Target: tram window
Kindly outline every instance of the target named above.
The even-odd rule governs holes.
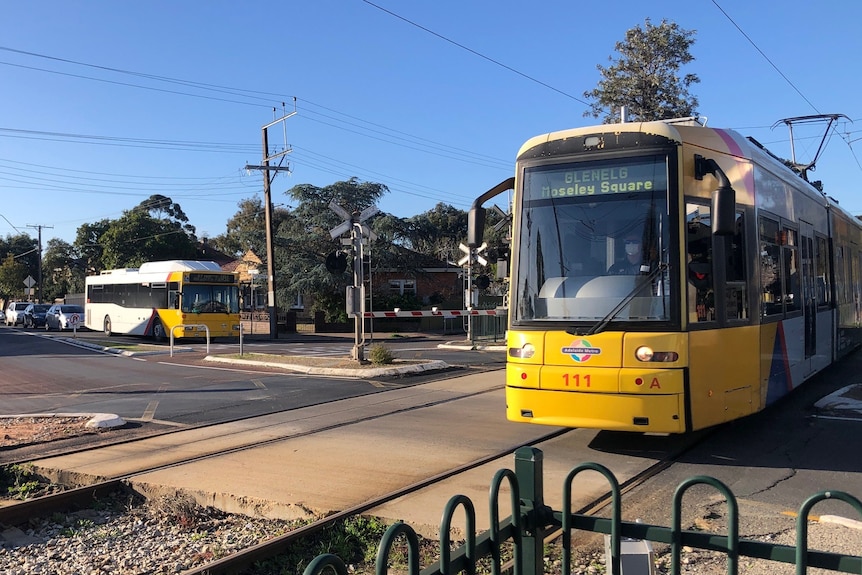
[[[781,247],[784,267],[785,289],[785,301],[784,312],[797,311],[801,309],[801,292],[799,258],[799,253],[797,237],[797,231],[786,228],[782,230],[780,238],[782,243]]]
[[[727,255],[725,296],[726,314],[726,319],[731,320],[749,319],[749,314],[746,267],[745,263],[744,224],[744,217],[743,213],[737,213],[735,232],[732,237]]]
[[[782,287],[780,266],[779,225],[777,221],[762,216],[759,221],[760,263],[760,284],[762,288],[761,300],[762,308],[763,316],[782,314],[783,291]]]
[[[686,244],[688,264],[687,276],[688,280],[688,299],[689,321],[693,323],[698,322],[716,321],[715,310],[714,283],[712,271],[711,215],[709,206],[690,203],[686,207],[686,219],[687,233]]]
[[[816,237],[814,246],[815,250],[815,279],[816,287],[815,291],[816,303],[818,307],[828,306],[830,302],[829,267],[827,242],[826,238],[820,237]]]
[[[846,303],[845,292],[846,273],[844,253],[844,247],[840,245],[835,245],[835,266],[836,282],[835,286],[836,294],[836,303],[840,305],[841,304]]]

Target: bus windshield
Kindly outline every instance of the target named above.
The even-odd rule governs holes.
[[[208,285],[184,284],[181,302],[181,308],[182,312],[199,313],[239,313],[239,297],[238,288],[234,285]]]
[[[668,292],[669,225],[668,220],[668,166],[664,154],[620,159],[535,166],[525,168],[518,234],[519,250],[511,297],[513,323],[522,325],[532,321],[591,322],[612,321],[669,321],[671,296]]]

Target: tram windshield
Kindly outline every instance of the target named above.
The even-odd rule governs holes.
[[[630,158],[529,167],[525,170],[520,218],[518,263],[512,285],[511,303],[514,323],[522,325],[533,321],[588,322],[653,322],[669,320],[671,295],[668,291],[669,226],[667,197],[668,168],[665,154]]]

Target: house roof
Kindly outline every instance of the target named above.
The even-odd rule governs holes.
[[[234,257],[221,252],[211,245],[208,242],[207,238],[203,238],[197,245],[199,255],[197,259],[214,261],[227,271],[233,271],[235,270],[225,268],[225,265],[237,260]]]

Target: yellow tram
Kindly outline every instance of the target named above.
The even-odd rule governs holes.
[[[689,118],[679,121],[613,124],[560,131],[532,138],[518,152],[515,176],[479,197],[470,212],[469,245],[479,245],[484,225],[483,202],[503,191],[513,189],[506,399],[509,420],[561,426],[662,433],[685,433],[756,413],[856,347],[860,341],[861,223],[756,142],[729,130],[708,128]]]

